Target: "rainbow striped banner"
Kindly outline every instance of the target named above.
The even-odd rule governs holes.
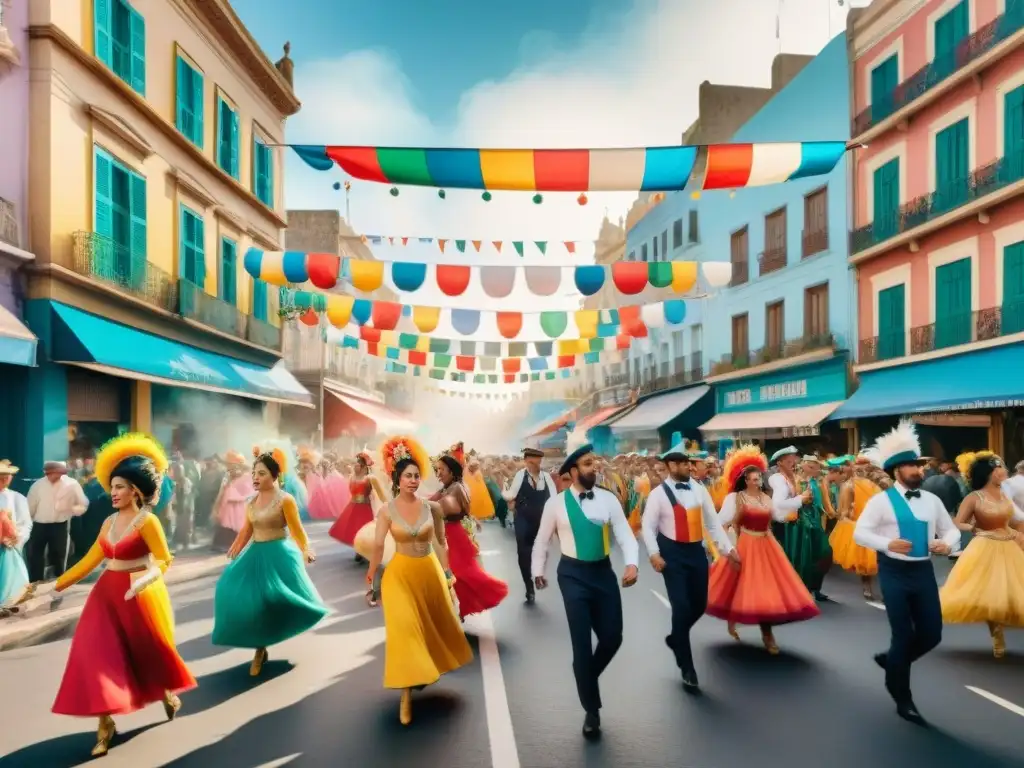
[[[309,166],[326,172],[336,164],[349,176],[361,180],[386,184],[458,189],[552,192],[614,191],[680,191],[687,185],[701,150],[705,153],[705,173],[698,189],[732,189],[776,184],[830,173],[846,151],[846,141],[734,144],[613,149],[526,149],[404,148],[341,146],[290,145]]]

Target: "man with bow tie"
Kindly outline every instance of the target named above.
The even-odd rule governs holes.
[[[567,615],[573,654],[573,668],[579,699],[585,713],[583,736],[589,739],[599,737],[601,700],[598,680],[617,652],[623,640],[623,616],[620,590],[610,559],[610,540],[613,535],[623,554],[625,567],[621,587],[630,587],[637,581],[639,548],[619,501],[611,492],[596,486],[596,458],[592,445],[586,444],[572,452],[561,466],[559,475],[569,474],[571,486],[546,502],[532,553],[532,572],[537,590],[547,588],[545,569],[551,537],[557,535],[561,552],[557,570],[557,579]],[[596,648],[591,635],[597,638]]]
[[[939,498],[930,492],[921,490],[923,479],[921,449],[913,422],[903,419],[895,429],[879,438],[874,446],[863,453],[867,458],[893,476],[894,485],[868,501],[855,526],[854,541],[861,546],[878,551],[878,577],[891,630],[889,651],[875,655],[875,661],[885,672],[885,685],[896,704],[898,716],[920,725],[924,721],[913,701],[911,690],[911,665],[940,644],[942,636],[942,618],[939,592],[931,559],[931,554],[948,555],[960,544],[960,531],[954,524]]]
[[[719,521],[713,501],[706,487],[691,478],[691,459],[680,444],[660,456],[668,471],[668,478],[650,492],[642,522],[642,533],[652,567],[664,577],[667,595],[671,608],[671,632],[664,640],[674,654],[686,690],[693,693],[699,689],[690,642],[690,631],[704,613],[707,606],[709,569],[704,544],[706,533],[716,546],[720,555],[728,558],[736,568],[740,565],[739,555]]]

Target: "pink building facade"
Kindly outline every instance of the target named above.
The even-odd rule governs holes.
[[[920,413],[920,423],[959,423],[951,416],[937,417],[936,412],[976,410],[971,417],[960,417],[961,427],[988,428],[987,443],[1003,450],[1003,415],[1024,392],[1003,392],[998,387],[977,397],[943,390],[942,396],[917,393],[917,403],[892,391],[909,389],[899,382],[926,382],[954,364],[972,368],[1024,364],[1024,0],[876,0],[868,9],[852,12],[848,20],[852,79],[852,142],[862,145],[853,151],[851,263],[856,269],[859,391],[841,411],[844,418],[890,420],[907,413]],[[1013,346],[1014,361],[990,351]],[[945,443],[951,431],[939,430]],[[966,356],[984,352],[984,359]]]

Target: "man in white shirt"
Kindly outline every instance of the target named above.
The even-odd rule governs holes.
[[[54,578],[64,574],[67,560],[70,519],[81,515],[87,510],[89,503],[80,484],[68,475],[66,463],[58,461],[51,461],[44,464],[44,477],[36,481],[30,488],[27,499],[33,526],[28,548],[28,566],[30,578],[34,585],[43,581],[47,564],[54,569]]]
[[[874,446],[865,452],[872,462],[891,473],[895,481],[892,487],[869,500],[856,524],[853,538],[858,545],[878,551],[879,580],[891,630],[891,640],[888,652],[877,654],[874,661],[885,670],[886,688],[896,703],[898,716],[918,724],[925,722],[913,702],[910,681],[912,664],[940,644],[942,636],[942,617],[938,586],[930,558],[932,554],[947,555],[960,544],[960,534],[939,498],[930,492],[921,490],[923,476],[920,444],[913,423],[904,418],[894,430],[880,437]]]
[[[592,445],[586,444],[570,454],[558,472],[570,476],[571,484],[565,491],[553,497],[545,504],[532,555],[532,571],[537,589],[547,588],[545,570],[550,539],[557,534],[561,551],[556,575],[567,615],[573,654],[573,668],[579,699],[586,714],[582,731],[585,738],[599,737],[601,700],[598,680],[617,652],[623,640],[623,616],[620,589],[610,562],[610,539],[613,535],[623,553],[625,564],[622,587],[632,586],[637,581],[639,548],[618,500],[611,492],[596,486],[595,456]],[[592,633],[598,640],[593,646]]]
[[[550,474],[541,470],[541,462],[544,455],[542,451],[527,447],[523,452],[525,466],[514,475],[509,490],[502,495],[514,508],[514,529],[516,536],[518,561],[526,592],[526,604],[533,604],[535,597],[535,589],[531,569],[531,559],[536,538],[545,504],[558,493]]]
[[[668,478],[649,493],[642,519],[642,534],[652,567],[664,577],[667,595],[671,608],[671,632],[664,640],[672,651],[681,672],[684,688],[690,692],[698,691],[699,685],[693,661],[689,632],[707,609],[709,563],[704,548],[705,533],[710,536],[721,556],[728,557],[734,567],[739,567],[739,555],[720,523],[712,500],[706,488],[695,479],[691,479],[691,463],[701,457],[684,454],[682,445],[677,445],[659,457],[666,465]]]
[[[13,540],[0,541],[0,546],[15,547],[20,553],[29,539],[33,525],[27,500],[22,494],[12,490],[10,486],[19,469],[8,460],[0,460],[0,510],[6,510],[15,528],[16,536]]]

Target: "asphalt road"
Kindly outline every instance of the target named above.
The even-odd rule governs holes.
[[[173,587],[181,652],[199,680],[200,688],[184,696],[184,709],[174,723],[165,723],[159,705],[118,720],[122,734],[102,765],[249,768],[266,766],[504,768],[729,768],[746,765],[787,768],[905,768],[992,768],[1024,765],[1024,632],[1007,633],[1011,652],[1001,662],[992,658],[987,630],[981,626],[947,628],[943,645],[914,668],[916,700],[932,727],[920,729],[897,718],[871,657],[888,642],[884,610],[864,603],[855,580],[833,575],[825,588],[835,599],[818,619],[776,630],[783,654],[772,658],[761,649],[757,629],[746,629],[742,644],[729,639],[722,622],[706,617],[695,627],[694,642],[704,696],[686,696],[664,642],[669,620],[661,579],[644,565],[638,585],[625,593],[626,640],[602,682],[604,739],[586,744],[578,732],[582,721],[572,680],[567,632],[557,586],[541,594],[534,608],[522,605],[512,534],[489,525],[481,537],[486,567],[514,585],[510,599],[487,617],[469,620],[478,660],[414,697],[414,723],[405,729],[398,722],[398,696],[381,688],[383,639],[382,616],[363,602],[362,568],[319,527],[314,533],[319,559],[310,572],[334,612],[318,628],[273,649],[262,678],[248,677],[249,653],[211,647],[213,579]],[[0,653],[0,766],[61,768],[87,762],[96,723],[55,716],[49,712],[69,647],[67,638],[43,646]]]

